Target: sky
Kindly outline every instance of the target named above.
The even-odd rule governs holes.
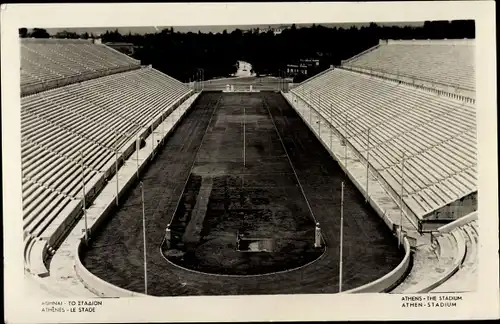
[[[240,29],[243,30],[257,28],[261,29],[280,26],[280,24],[272,24],[268,25],[243,25],[221,26],[158,26],[155,28],[154,26],[134,27],[120,27],[72,28],[47,28],[47,31],[51,34],[66,30],[80,34],[85,32],[97,34],[105,33],[108,30],[113,31],[117,29],[122,34],[127,34],[130,32],[133,34],[138,33],[136,34],[154,33],[163,29],[173,27],[175,31],[184,32],[184,33],[191,32],[197,33],[199,31],[206,33],[210,32],[214,33],[223,32],[224,29],[230,32],[236,29]],[[315,24],[331,27],[339,27],[348,28],[354,25],[359,27],[369,25],[369,23],[317,23]],[[403,26],[419,26],[423,25],[423,22],[406,22],[402,23],[394,22],[392,23],[376,23],[379,25],[392,26],[390,25]],[[310,26],[313,24],[297,24],[296,27]]]

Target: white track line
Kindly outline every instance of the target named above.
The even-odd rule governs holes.
[[[187,177],[180,196],[178,200],[174,211],[170,220],[168,224],[170,226],[174,218],[179,206],[186,187],[188,183],[190,176],[192,173],[199,152],[207,133],[216,110],[219,107],[222,96],[220,96],[218,100],[210,117],[207,127],[204,132],[199,146],[195,153],[194,158]]]
[[[306,195],[301,184],[294,167],[287,151],[281,136],[278,130],[271,113],[269,109],[265,97],[263,100],[264,105],[268,112],[274,127],[279,138],[288,160],[296,179],[303,196],[305,200],[310,213],[315,223],[319,223],[318,222],[313,212]]]

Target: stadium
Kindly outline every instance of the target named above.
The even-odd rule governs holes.
[[[467,292],[475,290],[478,259],[477,169],[474,39],[412,40],[382,40],[375,45],[297,84],[285,78],[239,74],[233,78],[204,80],[201,74],[190,82],[183,82],[95,40],[22,38],[21,43],[21,111],[24,256],[26,281],[44,296],[69,297],[110,297],[384,292],[389,293]]]

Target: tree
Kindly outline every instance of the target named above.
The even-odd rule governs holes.
[[[307,79],[307,76],[303,75],[305,74],[299,73],[293,78],[293,83],[300,83]]]
[[[28,37],[28,32],[27,28],[20,28],[19,31],[19,36],[20,38],[24,38]]]
[[[31,37],[36,38],[50,38],[50,36],[48,32],[44,29],[38,28],[34,28],[32,33],[30,35]]]
[[[198,68],[204,69],[206,79],[231,74],[235,69],[234,61],[245,60],[251,64],[254,74],[276,74],[288,64],[293,64],[303,59],[319,59],[320,67],[312,70],[308,77],[332,65],[339,65],[341,61],[361,52],[377,44],[380,39],[401,39],[454,38],[475,38],[474,20],[453,22],[427,22],[422,26],[415,27],[403,26],[383,26],[372,23],[364,27],[350,26],[343,28],[339,26],[331,28],[320,25],[299,28],[294,25],[276,36],[272,31],[261,33],[257,28],[250,31],[233,30],[230,34],[226,30],[216,33],[186,33],[174,32],[172,28],[158,32],[142,35],[120,35],[117,30],[104,34],[103,41],[116,41],[120,38],[139,47],[133,56],[144,64],[152,64],[155,68],[180,80],[185,81],[194,76]],[[297,80],[306,77],[298,76]]]
[[[77,33],[73,32],[64,31],[56,33],[54,37],[56,38],[65,39],[77,39],[80,37]]]

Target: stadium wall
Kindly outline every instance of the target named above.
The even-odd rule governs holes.
[[[85,287],[94,294],[99,297],[127,297],[146,296],[146,295],[126,290],[114,285],[107,282],[94,275],[84,267],[84,266],[81,262],[80,258],[76,256],[75,261],[75,270],[78,277]],[[82,252],[85,246],[84,235],[79,240],[77,244],[77,256]]]
[[[346,293],[376,293],[389,292],[401,283],[405,278],[411,269],[412,263],[411,253],[411,249],[410,244],[406,236],[403,239],[403,244],[405,252],[405,255],[401,263],[390,272],[384,276],[374,281],[359,287],[343,292]]]
[[[102,297],[121,297],[144,296],[146,295],[127,290],[114,285],[99,278],[86,269],[82,262],[80,257],[84,250],[86,245],[84,235],[82,235],[78,240],[75,253],[75,271],[80,281],[91,291],[95,294]],[[92,233],[98,230],[105,220],[113,215],[115,204],[115,196],[109,196],[109,201],[106,201],[105,207],[89,226],[89,237],[92,238]],[[168,137],[192,106],[197,102],[200,93],[195,93],[181,105],[176,105],[175,109],[179,109],[182,111],[169,130],[163,135],[163,139]],[[123,196],[128,191],[130,187],[137,179],[137,173],[133,171],[119,190],[119,196]],[[139,175],[152,159],[155,153],[155,147],[153,146],[147,158],[143,159],[139,166]],[[161,117],[158,122],[153,124],[156,129],[161,125]],[[151,133],[149,133],[149,138],[143,137],[147,141],[152,141]]]

